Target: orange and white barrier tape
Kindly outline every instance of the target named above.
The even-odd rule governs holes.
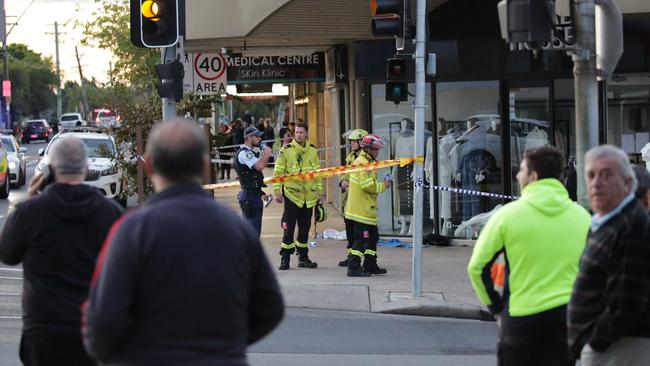
[[[401,167],[417,162],[421,163],[424,162],[424,157],[414,157],[410,158],[403,158],[390,160],[386,160],[363,164],[322,168],[307,172],[302,172],[282,175],[275,177],[264,177],[264,183],[283,183],[287,181],[303,181],[330,178],[347,175],[353,173],[365,171],[371,171],[398,165]],[[222,183],[203,185],[204,190],[211,190],[238,187],[239,185],[238,181]]]

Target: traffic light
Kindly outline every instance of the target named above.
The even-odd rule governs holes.
[[[179,0],[130,0],[131,32],[131,41],[136,47],[151,48],[159,48],[172,46],[176,44],[179,38],[180,28],[179,16],[180,12],[179,5]]]
[[[404,0],[371,0],[372,25],[372,32],[374,36],[385,37],[383,36],[404,37],[405,33],[406,22]]]
[[[173,63],[159,64],[156,65],[156,71],[160,79],[157,85],[158,92],[161,98],[174,98],[177,102],[181,100],[183,96],[183,88],[184,68],[182,63],[178,61],[171,62]],[[163,82],[163,80],[167,80],[167,82]]]
[[[514,43],[522,42],[526,43],[535,42],[549,42],[553,40],[553,36],[555,29],[555,0],[501,0],[497,6],[502,36],[507,42]]]
[[[396,104],[408,100],[408,85],[406,69],[406,59],[398,58],[392,58],[387,60],[387,78],[385,96],[385,100],[394,102]]]

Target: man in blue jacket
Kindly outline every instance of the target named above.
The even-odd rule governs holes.
[[[200,186],[204,164],[208,163],[208,148],[201,129],[192,121],[176,120],[156,126],[149,137],[145,158],[156,193],[142,208],[114,225],[102,250],[91,285],[90,296],[84,307],[84,341],[89,354],[106,365],[246,365],[246,347],[270,332],[281,320],[284,312],[283,301],[276,279],[254,230],[229,209],[217,203]]]

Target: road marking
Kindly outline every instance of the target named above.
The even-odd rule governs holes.
[[[17,320],[22,319],[22,316],[6,316],[0,315],[0,319],[15,320]]]
[[[0,293],[0,296],[22,296],[22,294],[16,293]]]
[[[17,280],[23,280],[23,278],[21,277],[8,277],[0,276],[0,279]]]

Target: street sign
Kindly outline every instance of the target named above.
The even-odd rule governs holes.
[[[221,95],[226,93],[228,63],[225,58],[221,53],[199,53],[197,54],[185,53],[182,59],[184,65],[185,75],[183,84],[184,92],[199,95]]]

